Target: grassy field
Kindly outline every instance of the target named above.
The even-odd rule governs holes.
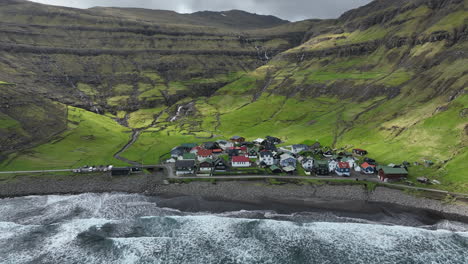
[[[49,143],[18,153],[9,156],[8,159],[0,164],[1,171],[18,170],[53,169],[72,168],[84,165],[104,165],[108,164],[123,165],[120,161],[114,159],[112,155],[125,145],[129,139],[128,129],[122,127],[109,118],[76,108],[69,107],[68,126],[68,130],[62,134],[53,138]]]

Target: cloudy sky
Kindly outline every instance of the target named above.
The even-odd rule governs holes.
[[[260,14],[269,14],[293,21],[311,18],[336,18],[344,12],[350,9],[365,5],[372,0],[171,0],[99,0],[32,0],[35,2],[54,5],[82,8],[87,8],[97,6],[130,7],[135,7],[155,9],[173,10],[182,13],[188,13],[205,10],[224,11],[234,9],[238,9]]]

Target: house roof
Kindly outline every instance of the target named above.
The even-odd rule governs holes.
[[[288,167],[284,167],[283,170],[286,172],[291,172],[296,170],[297,169],[291,166],[286,166]]]
[[[175,164],[176,168],[185,168],[194,167],[195,165],[195,161],[193,160],[177,160]]]
[[[375,165],[367,163],[369,162],[364,162],[366,163],[361,164],[361,167],[365,169],[369,167],[371,167],[375,168],[377,166]]]
[[[270,151],[261,151],[260,154],[261,157],[264,157],[273,156],[272,152]]]
[[[314,164],[318,166],[319,165],[327,165],[328,167],[328,161],[324,160],[314,160]]]
[[[185,160],[189,160],[193,159],[193,161],[196,157],[196,155],[192,153],[186,153],[183,155],[183,159]]]
[[[223,150],[221,149],[214,149],[213,152],[223,152]]]
[[[233,140],[246,139],[240,136],[234,136],[230,138],[232,139],[230,140]]]
[[[213,151],[211,150],[202,149],[198,151],[197,155],[203,157],[211,156],[213,153]]]
[[[191,148],[190,149],[195,147],[199,144],[193,143],[185,143],[180,146],[182,147],[187,148]]]
[[[338,167],[342,169],[346,169],[350,168],[350,167],[349,163],[345,162],[338,162]]]
[[[207,159],[203,160],[201,163],[200,161],[200,166],[204,165],[208,165],[213,166],[213,160],[211,159]]]
[[[378,168],[380,169],[378,170],[384,170],[382,171],[386,174],[408,174],[408,172],[403,168],[392,167],[386,166],[382,166]]]
[[[294,160],[294,157],[289,154],[282,154],[280,157],[281,160],[290,159],[288,158],[293,158]]]
[[[241,163],[246,162],[250,162],[250,159],[248,157],[242,156],[235,156],[233,157],[232,158],[232,162],[239,163],[237,162]]]
[[[358,148],[354,149],[352,150],[354,151],[367,152],[366,150]]]
[[[295,149],[302,148],[308,148],[308,146],[303,144],[298,144],[291,146]]]
[[[268,168],[271,168],[269,169],[273,171],[277,170],[281,170],[278,166],[274,165],[273,165]]]

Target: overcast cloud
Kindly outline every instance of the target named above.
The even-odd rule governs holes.
[[[134,7],[155,9],[172,10],[181,13],[189,13],[206,10],[219,11],[224,11],[234,9],[238,9],[260,14],[273,15],[289,20],[294,21],[312,18],[336,18],[346,11],[369,3],[372,0],[226,0],[135,0],[103,0],[99,1],[91,0],[33,0],[36,2],[47,4],[80,8],[87,8],[96,6],[117,7]]]

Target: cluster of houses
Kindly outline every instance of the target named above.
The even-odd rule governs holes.
[[[307,176],[312,174],[324,176],[335,174],[339,176],[349,177],[354,173],[376,175],[383,181],[393,181],[408,177],[406,164],[400,165],[379,166],[375,160],[367,157],[368,151],[361,149],[354,149],[350,152],[340,152],[323,147],[318,142],[312,145],[299,144],[290,146],[279,146],[282,142],[279,138],[268,136],[264,139],[260,138],[253,141],[246,141],[245,137],[235,136],[227,140],[218,140],[214,142],[206,142],[202,144],[189,143],[183,144],[172,149],[170,159],[166,162],[175,164],[176,175],[212,175],[234,170],[240,171],[244,168],[264,168],[266,173],[295,175],[301,168]]]

